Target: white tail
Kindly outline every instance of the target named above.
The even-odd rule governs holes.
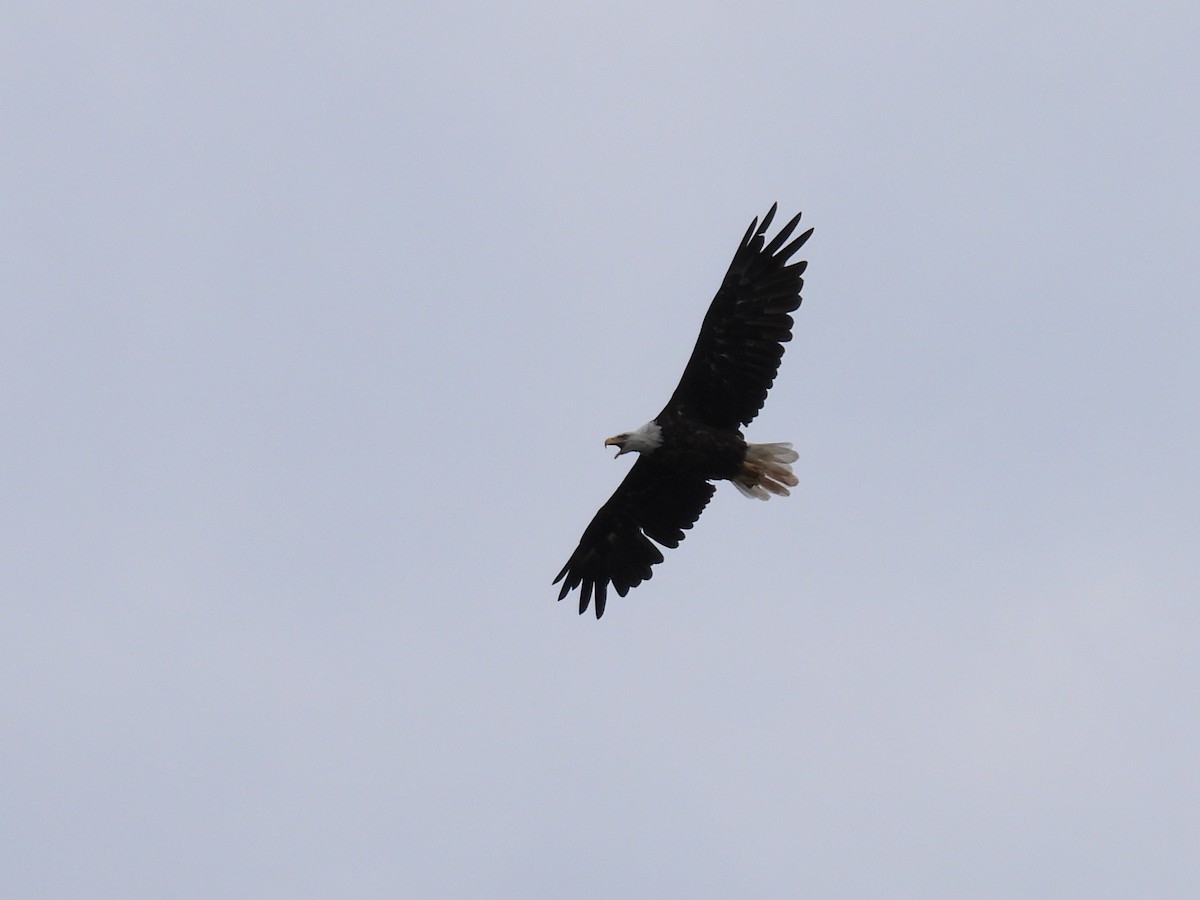
[[[799,458],[790,443],[770,443],[766,444],[748,444],[746,457],[738,473],[731,481],[745,496],[765,500],[771,495],[789,496],[788,488],[798,485],[798,479],[793,473],[790,464]]]

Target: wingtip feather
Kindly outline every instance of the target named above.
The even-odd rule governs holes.
[[[777,202],[772,204],[766,215],[764,216],[761,224],[756,234],[765,234],[771,223],[777,211],[778,204]]]

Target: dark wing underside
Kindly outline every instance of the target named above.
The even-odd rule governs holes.
[[[774,204],[760,223],[754,219],[739,246],[721,286],[707,311],[695,346],[678,385],[663,413],[674,410],[718,428],[738,429],[752,421],[761,408],[777,374],[785,343],[790,340],[793,321],[789,314],[800,306],[805,261],[788,265],[789,258],[806,242],[812,228],[785,246],[800,220],[799,213],[767,244],[764,236],[777,210]]]
[[[651,567],[663,561],[662,552],[654,542],[669,548],[677,547],[702,512],[715,490],[712,484],[653,462],[652,457],[640,456],[625,478],[584,531],[578,546],[553,582],[564,581],[559,597],[560,602],[573,588],[581,587],[579,612],[584,613],[594,594],[596,618],[603,614],[609,584],[622,596],[652,575]]]

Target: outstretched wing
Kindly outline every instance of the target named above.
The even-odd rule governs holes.
[[[811,228],[786,245],[801,217],[798,213],[767,245],[764,237],[777,209],[774,204],[759,225],[757,218],[751,223],[707,312],[695,346],[678,385],[663,412],[674,409],[714,427],[736,429],[750,423],[761,408],[777,374],[784,349],[783,344],[791,339],[792,317],[788,314],[800,307],[805,261],[787,262],[812,234]]]
[[[684,475],[673,469],[654,462],[651,457],[640,456],[608,501],[601,507],[583,533],[578,546],[553,582],[564,581],[559,597],[560,602],[574,588],[581,587],[579,613],[585,612],[593,594],[597,619],[604,613],[609,583],[621,597],[652,575],[651,567],[663,561],[662,552],[654,542],[669,548],[677,547],[684,537],[684,531],[692,527],[716,490],[708,481]]]

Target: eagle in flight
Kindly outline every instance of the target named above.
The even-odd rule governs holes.
[[[663,410],[642,427],[608,438],[604,445],[618,447],[616,456],[635,451],[640,456],[607,502],[596,513],[554,583],[563,582],[558,600],[579,587],[581,615],[593,600],[597,619],[604,613],[609,584],[622,596],[652,575],[652,567],[664,560],[659,546],[677,548],[715,492],[714,480],[729,480],[746,496],[767,500],[771,494],[786,496],[798,482],[790,466],[798,457],[789,443],[749,444],[740,430],[757,416],[775,379],[793,324],[792,314],[800,305],[806,261],[788,262],[813,232],[811,228],[789,242],[801,218],[798,213],[768,243],[765,236],[777,210],[774,204],[761,221],[752,221],[705,316],[696,343],[680,381]]]

